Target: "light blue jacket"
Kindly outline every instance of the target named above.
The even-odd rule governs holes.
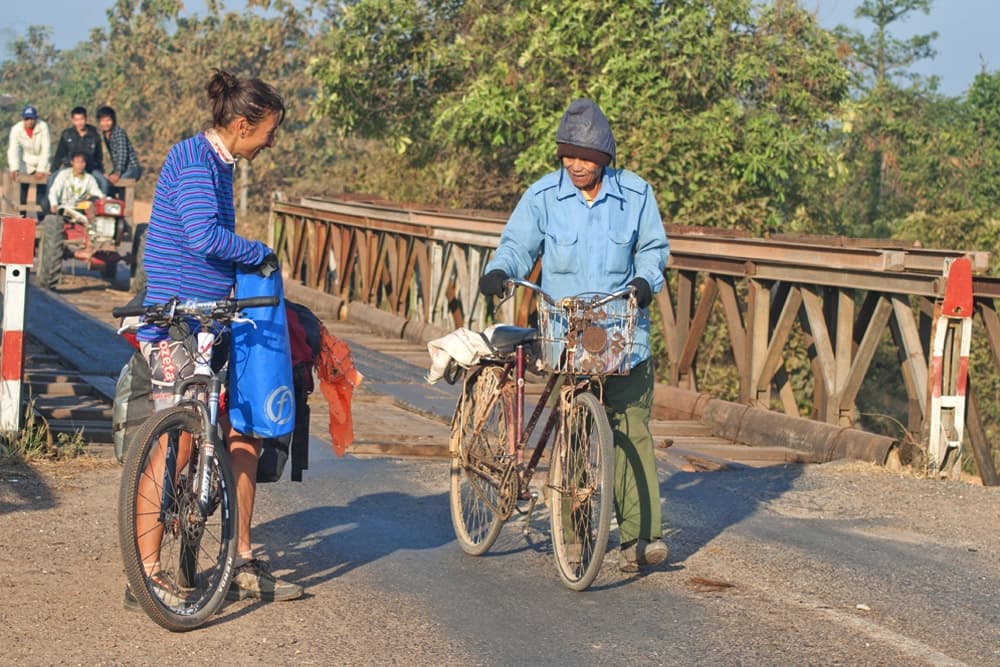
[[[522,197],[505,227],[497,251],[483,273],[498,269],[513,277],[525,277],[540,253],[542,258],[542,288],[556,299],[588,292],[613,292],[623,288],[636,276],[645,278],[654,294],[664,286],[664,271],[669,253],[669,246],[654,196],[648,184],[633,172],[605,167],[600,192],[590,207],[563,168],[548,174],[531,186]],[[648,311],[643,308],[639,318],[632,358],[632,366],[650,357]]]

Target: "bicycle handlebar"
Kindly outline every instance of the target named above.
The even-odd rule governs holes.
[[[501,302],[506,300],[513,296],[514,288],[518,286],[524,287],[532,290],[536,292],[550,305],[557,305],[557,301],[542,289],[541,286],[524,279],[514,278],[508,278],[504,283],[505,288],[509,291],[503,297]],[[601,306],[615,299],[634,296],[634,287],[628,286],[613,293],[603,295],[598,298],[594,295],[590,294],[586,296],[593,296],[596,298],[589,302],[591,306]],[[580,297],[569,297],[571,299]]]
[[[136,316],[146,316],[151,319],[168,320],[183,316],[204,317],[223,320],[246,308],[273,306],[278,304],[280,299],[276,296],[266,296],[241,299],[228,298],[216,301],[207,301],[203,302],[191,301],[182,302],[177,299],[173,299],[165,303],[146,306],[125,306],[112,308],[112,315],[117,318]]]

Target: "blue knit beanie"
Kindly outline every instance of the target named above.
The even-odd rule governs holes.
[[[577,157],[604,166],[615,160],[616,154],[615,143],[608,119],[591,99],[582,98],[573,101],[563,115],[556,134],[557,157]]]

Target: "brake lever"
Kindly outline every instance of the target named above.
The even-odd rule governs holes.
[[[509,279],[504,281],[505,292],[504,294],[495,305],[495,310],[499,310],[503,305],[513,297],[516,290],[516,285]]]

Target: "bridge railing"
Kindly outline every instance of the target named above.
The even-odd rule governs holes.
[[[698,392],[699,358],[725,359],[735,367],[739,386],[730,400],[847,427],[859,420],[856,400],[880,345],[894,348],[908,407],[905,426],[919,449],[925,449],[934,386],[929,367],[932,329],[945,292],[947,271],[953,259],[966,256],[976,274],[972,284],[978,329],[985,332],[994,373],[1000,368],[1000,319],[996,310],[1000,279],[986,275],[989,253],[926,249],[897,241],[787,235],[763,239],[725,230],[667,226],[671,250],[667,274],[668,288],[657,295],[659,321],[669,363],[669,385]],[[506,216],[490,213],[433,210],[347,196],[272,202],[270,240],[289,273],[308,287],[385,310],[402,318],[446,326],[483,327],[491,315],[477,288],[479,274],[496,249]],[[970,388],[965,419],[975,461],[985,484],[999,483],[987,433],[1000,429],[1000,424],[985,424]],[[794,337],[804,342],[808,353],[806,382],[793,383],[790,353]],[[945,357],[944,377],[954,379],[960,372],[958,329],[949,332],[950,352]],[[496,320],[526,322],[530,303],[509,304]],[[725,339],[711,336],[712,322],[724,322]]]

